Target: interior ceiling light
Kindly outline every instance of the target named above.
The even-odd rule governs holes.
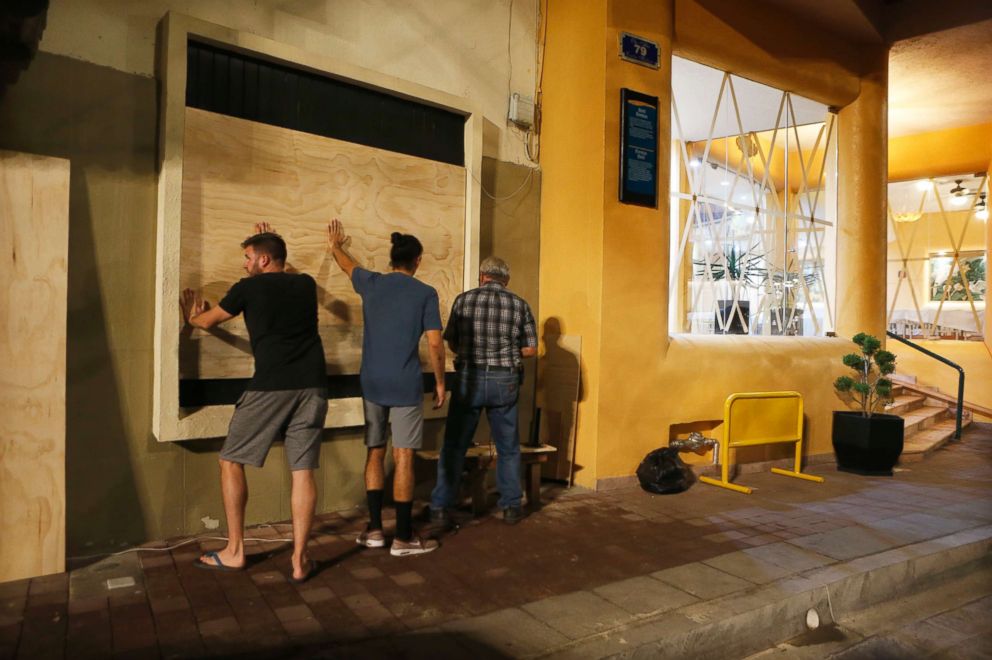
[[[893,218],[895,222],[902,223],[909,223],[918,221],[922,216],[922,212],[906,212],[904,213],[893,213]]]
[[[967,197],[963,194],[957,193],[952,196],[950,201],[952,205],[960,207],[966,205],[968,201]]]
[[[693,168],[698,168],[702,163],[700,159],[698,158],[692,158],[689,162],[689,166]]]
[[[989,215],[987,202],[986,199],[986,193],[980,193],[980,199],[978,203],[975,207],[975,216],[980,220],[984,221],[988,220]]]
[[[929,180],[920,180],[915,183],[917,189],[923,191],[930,190],[932,186],[932,182]]]

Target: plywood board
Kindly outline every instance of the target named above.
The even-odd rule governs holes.
[[[68,211],[69,164],[66,160],[0,151],[0,355],[0,408],[5,412],[0,418],[0,582],[65,571],[65,404]]]
[[[465,168],[194,109],[186,108],[182,197],[180,287],[196,289],[215,304],[232,284],[243,276],[241,244],[257,222],[269,222],[288,244],[288,267],[314,276],[318,283],[319,325],[330,373],[355,374],[360,366],[362,334],[361,301],[326,250],[326,224],[333,216],[342,219],[352,240],[349,251],[365,267],[385,273],[389,270],[390,235],[394,230],[418,236],[426,251],[417,277],[438,290],[443,318],[462,287],[464,266],[466,183]],[[250,378],[253,368],[243,317],[225,323],[220,332],[195,331],[180,337],[180,374],[187,378]],[[421,355],[427,365],[426,344]]]
[[[152,432],[162,442],[224,436],[231,412],[224,405],[192,409],[179,407],[180,345],[185,353],[197,337],[181,340],[182,328],[177,302],[182,288],[181,272],[187,257],[181,251],[186,123],[187,44],[191,38],[247,52],[374,89],[443,108],[465,117],[464,137],[466,171],[480,173],[482,166],[484,116],[477,102],[359,66],[348,59],[318,54],[284,43],[171,12],[159,22],[158,53],[160,91],[159,170],[156,235],[156,279]],[[463,176],[464,213],[461,219],[463,235],[461,289],[474,286],[479,260],[479,237],[481,181],[477,176]],[[339,414],[328,418],[328,427],[353,426],[361,411],[360,399],[344,399],[335,401]],[[352,362],[331,360],[329,366],[332,371],[353,371],[358,365],[352,356]],[[186,370],[198,377],[201,363],[196,347],[191,368],[188,354]],[[244,352],[234,358],[237,362],[235,373],[247,374]],[[207,355],[228,349],[214,342],[202,354]],[[292,262],[294,246],[292,236],[290,244]],[[238,230],[239,240],[245,230]]]
[[[541,410],[541,421],[540,438],[542,443],[556,447],[557,451],[543,467],[543,476],[572,483],[574,469],[574,457],[578,402],[580,395],[581,336],[567,335],[546,335],[544,339],[547,349],[539,362],[538,399]]]

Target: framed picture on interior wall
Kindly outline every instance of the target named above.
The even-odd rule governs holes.
[[[945,253],[929,254],[929,273],[930,301],[967,301],[969,297],[976,302],[984,301],[986,296],[986,275],[987,261],[985,252],[973,251],[975,252],[960,252],[956,265],[953,256]]]

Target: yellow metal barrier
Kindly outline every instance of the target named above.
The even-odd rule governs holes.
[[[824,482],[823,478],[801,473],[803,423],[803,398],[798,392],[783,391],[779,392],[734,393],[726,399],[724,410],[724,438],[719,447],[721,478],[700,477],[700,481],[747,494],[752,492],[751,488],[730,483],[728,477],[730,452],[731,448],[779,443],[795,443],[795,463],[794,470],[771,468],[774,473],[815,482]]]

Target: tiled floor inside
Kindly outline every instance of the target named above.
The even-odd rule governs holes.
[[[890,547],[894,540],[908,544],[992,522],[992,426],[975,425],[957,442],[889,478],[865,478],[818,466],[809,470],[827,478],[823,485],[767,474],[746,474],[737,480],[756,488],[750,497],[698,483],[682,495],[654,496],[635,488],[599,493],[547,489],[545,506],[514,528],[493,517],[469,520],[455,533],[442,538],[442,548],[429,555],[394,559],[387,550],[359,548],[353,539],[364,523],[359,511],[320,515],[312,543],[312,556],[321,563],[318,574],[302,586],[290,584],[288,545],[250,542],[250,567],[241,573],[199,571],[193,564],[200,552],[223,544],[202,540],[167,551],[150,550],[113,557],[72,573],[0,584],[0,657],[190,657],[244,654],[290,657],[390,654],[394,657],[487,657],[486,650],[458,631],[457,621],[521,607],[568,639],[581,633],[539,603],[550,597],[599,589],[595,601],[618,611],[632,611],[615,583],[632,578],[648,578],[631,584],[647,590],[675,567],[705,561],[719,573],[721,556],[744,550],[772,566],[797,548],[834,560],[844,560]],[[288,524],[250,529],[250,538],[289,536]],[[134,585],[107,590],[106,580],[131,566]],[[750,580],[727,570],[724,579]],[[686,600],[700,596],[687,587]]]

